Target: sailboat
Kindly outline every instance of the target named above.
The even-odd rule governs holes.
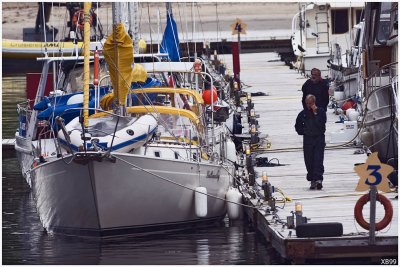
[[[200,91],[183,88],[171,88],[155,87],[136,90],[139,105],[129,106],[127,99],[131,82],[137,79],[132,75],[133,51],[132,41],[122,24],[115,23],[113,32],[107,39],[103,52],[110,70],[113,102],[102,109],[97,108],[95,114],[89,115],[89,66],[90,55],[89,46],[85,45],[84,62],[84,78],[83,108],[78,108],[82,114],[66,123],[62,116],[55,117],[59,129],[52,129],[48,135],[42,135],[42,127],[52,123],[37,119],[38,111],[27,107],[19,109],[20,128],[16,135],[15,148],[25,177],[31,186],[40,219],[45,229],[49,232],[77,235],[89,235],[100,236],[129,234],[152,231],[162,231],[172,228],[191,227],[196,224],[214,222],[223,218],[226,213],[225,196],[232,182],[231,176],[235,154],[234,146],[224,125],[215,126],[212,117],[213,112],[208,113]],[[42,100],[49,67],[56,58],[45,59],[42,75],[34,105]],[[90,11],[90,3],[85,3],[85,15]],[[151,102],[149,94],[156,94],[157,98]],[[85,21],[85,27],[89,27],[89,23]],[[184,95],[185,105],[181,105]],[[213,110],[213,100],[209,109]]]

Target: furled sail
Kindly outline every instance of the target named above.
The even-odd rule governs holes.
[[[120,105],[125,106],[126,101],[126,97],[132,81],[132,77],[133,51],[133,45],[132,40],[126,31],[122,23],[120,23],[115,26],[113,31],[108,37],[104,45],[103,53],[106,61],[109,67],[110,72],[110,76],[115,92],[116,97],[118,97],[119,103]]]
[[[177,62],[181,61],[180,60],[179,39],[176,22],[174,20],[172,12],[168,12],[167,15],[167,24],[164,33],[162,41],[160,47],[160,52],[163,53],[168,53],[168,55],[171,61]]]

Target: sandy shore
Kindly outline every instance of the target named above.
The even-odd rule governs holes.
[[[298,10],[298,3],[292,2],[261,2],[217,3],[213,2],[201,3],[180,2],[178,3],[173,3],[173,11],[174,17],[177,23],[179,32],[189,35],[193,32],[193,17],[195,24],[195,31],[201,35],[204,32],[217,32],[230,31],[230,26],[238,17],[247,24],[247,31],[284,30],[290,30],[292,17]],[[34,28],[38,9],[38,4],[34,2],[2,2],[2,39],[22,39],[23,32],[23,28]],[[157,14],[160,13],[160,30],[163,31],[165,24],[166,11],[164,3],[151,3],[141,2],[139,5],[139,32],[148,35],[150,31],[154,34],[158,32],[157,21]],[[60,7],[54,4],[48,25],[57,28],[61,34],[68,20],[68,13],[65,7]],[[111,16],[111,3],[102,2],[101,6],[97,12],[104,29],[107,31],[112,21]]]

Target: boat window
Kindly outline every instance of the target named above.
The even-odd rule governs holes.
[[[398,36],[398,4],[396,3],[397,4],[393,4],[391,11],[390,17],[391,21],[390,26],[390,30],[391,36],[388,38],[391,39],[395,37]]]
[[[160,152],[159,151],[155,151],[154,153],[155,157],[160,157]]]
[[[64,88],[63,89],[68,93],[78,92],[83,91],[83,65],[81,64],[75,64],[72,69],[68,70],[68,72],[66,75],[65,80],[63,84]],[[105,65],[104,64],[100,64],[99,75],[99,77],[103,77],[103,76],[107,75],[107,70]],[[93,83],[93,63],[90,67],[90,72],[89,83]],[[104,81],[102,84],[104,85]]]
[[[387,44],[385,43],[389,40],[390,34],[390,24],[391,2],[383,2],[381,5],[381,10],[379,19],[379,23],[377,29],[376,41],[380,44]]]
[[[332,34],[341,34],[345,33],[349,31],[349,30],[348,9],[334,9],[336,10],[331,10],[332,28]]]
[[[173,153],[175,154],[175,159],[179,159],[179,153],[177,152]]]
[[[355,28],[354,39],[353,46],[358,47],[359,45],[360,38],[361,34],[361,29],[359,28]]]

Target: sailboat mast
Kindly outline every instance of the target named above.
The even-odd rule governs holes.
[[[129,2],[128,5],[129,20],[131,37],[132,37],[134,45],[134,51],[135,53],[139,53],[139,28],[138,21],[139,21],[138,17],[139,3],[137,2]]]
[[[89,66],[90,62],[89,63],[90,55],[90,15],[91,3],[89,2],[85,2],[84,5],[84,101],[83,105],[84,105],[83,115],[84,119],[83,124],[86,129],[88,126],[88,119],[89,111],[88,113],[89,103],[89,86],[90,70]]]
[[[124,2],[113,2],[112,5],[112,9],[113,15],[112,13],[113,19],[113,25],[117,25],[119,23],[123,23],[126,31],[128,32],[131,31],[131,25],[132,19],[130,18],[128,13],[130,9],[130,3]]]
[[[129,25],[129,21],[127,12],[129,6],[119,2],[112,2],[113,28],[113,33],[107,40],[104,46],[103,53],[106,57],[106,60],[110,68],[110,74],[113,86],[114,100],[114,113],[121,115],[126,115],[126,98],[131,82],[131,75],[132,65],[134,61],[133,58],[133,47],[132,40],[126,30]]]
[[[171,3],[167,2],[166,4],[166,8],[167,14],[171,14],[172,12],[172,8]]]

